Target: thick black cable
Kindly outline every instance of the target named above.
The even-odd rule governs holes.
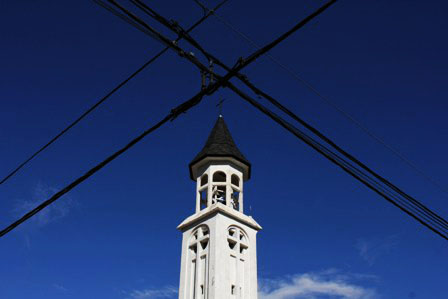
[[[328,104],[338,111],[342,115],[357,126],[369,136],[390,151],[412,169],[418,173],[424,178],[430,182],[441,191],[448,195],[448,190],[444,187],[434,178],[419,168],[411,161],[398,151],[388,144],[381,138],[375,134],[368,128],[347,112],[342,109],[342,108],[319,92],[317,89],[291,69],[269,54],[265,55],[273,62],[290,74],[294,79],[303,84],[311,91]],[[236,28],[221,16],[215,12],[212,14],[222,23],[240,36],[248,43],[255,48],[259,48],[259,46],[247,35]],[[200,6],[206,14],[211,10],[198,0],[193,1]]]
[[[102,0],[93,0],[95,3],[104,8],[127,23],[131,25],[142,32],[151,36],[151,37],[159,42],[161,42],[145,28],[134,21],[128,17],[114,9],[114,8]]]
[[[213,90],[216,90],[225,84],[227,80],[231,78],[234,74],[234,72],[229,72],[229,74],[201,91],[191,98],[183,103],[172,109],[170,113],[157,123],[132,140],[126,145],[89,170],[83,175],[75,180],[45,201],[2,230],[0,232],[0,237],[2,237],[9,232],[48,206],[80,184],[132,147],[139,142],[145,137],[157,129],[170,120],[173,120],[181,114],[186,112],[201,101],[204,95],[206,95]]]
[[[448,221],[443,218],[433,211],[427,207],[422,203],[410,195],[405,192],[394,184],[370,168],[365,164],[339,146],[333,141],[327,137],[317,129],[299,117],[272,97],[256,87],[251,83],[246,81],[247,85],[250,86],[253,91],[262,96],[282,111],[298,122],[317,136],[326,142],[346,157],[379,180],[384,184],[398,193],[436,219],[434,220],[448,229]]]
[[[411,203],[423,211],[422,213],[418,212],[421,216],[423,212],[425,218],[437,223],[437,225],[446,230],[448,229],[448,222],[443,218],[416,199],[402,190],[398,187],[371,169],[352,155],[343,149],[330,139],[318,130],[292,112],[272,97],[253,85],[244,75],[236,74],[236,77],[244,83],[253,91],[257,94],[265,98],[275,106],[298,122],[317,136],[330,145],[343,155],[372,175],[381,182],[398,193]],[[212,56],[216,64],[220,65],[227,69],[228,67],[221,63],[216,57]]]
[[[334,148],[339,152],[366,171],[409,201],[418,207],[417,212],[420,208],[425,218],[437,223],[438,226],[448,229],[448,222],[440,216],[428,208],[416,199],[406,193],[386,179],[378,174],[352,155],[343,149],[330,139],[323,134],[318,130],[299,117],[272,97],[255,86],[248,80],[246,76],[238,73],[235,76],[257,94],[262,96],[278,108],[298,122]],[[223,63],[217,58],[202,48],[201,46],[197,47],[200,44],[194,40],[187,32],[183,31],[179,25],[175,26],[154,10],[139,0],[129,0],[134,3],[136,2],[141,4],[143,11],[168,28],[181,36],[193,46],[199,49],[207,57],[212,60],[218,65],[228,71],[231,69]],[[214,72],[213,75],[218,76]],[[211,71],[208,72],[212,75]]]
[[[448,235],[444,234],[420,218],[410,211],[403,207],[394,200],[365,180],[356,174],[339,162],[333,157],[324,151],[323,151],[313,143],[307,135],[287,122],[277,115],[237,88],[230,82],[226,86],[257,109],[280,125],[288,131],[317,151],[350,175],[381,196],[389,202],[438,235],[448,241]]]
[[[256,51],[246,58],[245,59],[241,58],[236,66],[232,69],[234,73],[233,72],[232,76],[246,66],[254,61],[259,57],[269,51],[291,35],[311,21],[313,19],[322,13],[338,0],[330,0],[325,4],[299,22],[290,29],[274,40]],[[107,0],[112,4],[121,10],[125,14],[149,30],[154,34],[168,46],[169,46],[182,57],[186,58],[201,70],[206,72],[210,72],[208,68],[201,63],[194,55],[185,51],[177,45],[161,34],[134,14],[125,8],[114,0]]]
[[[150,64],[163,54],[167,50],[165,49],[150,59],[138,69],[118,85],[109,92],[97,102],[88,109],[83,113],[74,121],[65,128],[37,151],[33,154],[10,173],[4,178],[0,181],[0,185],[7,181],[10,178],[29,162],[53,143],[62,136],[73,127],[105,101],[112,95],[138,74],[142,71]]]
[[[355,165],[353,165],[347,160],[346,160],[337,153],[312,138],[294,126],[290,124],[297,134],[301,134],[305,138],[308,140],[308,144],[312,144],[313,148],[317,148],[322,153],[326,156],[332,157],[339,165],[349,171],[354,175],[364,181],[368,183],[379,192],[394,200],[397,204],[401,204],[403,208],[407,209],[416,216],[422,217],[427,224],[438,227],[437,230],[448,237],[448,231],[446,227],[443,227],[439,224],[433,222],[435,221],[426,214],[420,210],[416,209],[411,203],[400,197],[389,190],[385,188],[383,184],[362,171],[362,169],[358,169]]]
[[[191,57],[186,56],[184,51],[182,49],[174,47],[177,52],[182,56],[186,57],[196,65],[201,66],[199,62]],[[148,28],[148,27],[144,22],[140,20],[130,13],[125,10],[123,11],[127,14],[144,26]],[[151,27],[148,29],[162,40],[169,41],[161,35]],[[255,53],[251,56],[245,61],[250,62],[255,59],[261,54]],[[414,216],[414,218],[419,219],[412,212],[408,211],[402,207],[394,201],[393,202],[397,206],[404,210],[409,214]],[[277,43],[281,41],[294,31],[291,31],[284,34],[284,35],[277,39]],[[269,51],[271,47],[275,45],[275,41],[269,45],[268,45],[261,49],[263,51]],[[392,200],[391,198],[386,196],[385,193],[377,189],[376,192],[379,192],[384,197],[385,195],[387,199]],[[196,47],[202,52],[206,53],[202,48],[198,48],[198,43],[192,45]],[[244,60],[240,61],[240,65],[244,64]],[[372,184],[368,184],[372,188],[376,188]],[[421,224],[426,224],[428,226],[425,222],[420,220]],[[116,6],[123,10],[123,8],[116,4]],[[186,38],[190,42],[194,40]],[[199,67],[203,70],[207,70],[203,67]],[[150,13],[154,13],[154,11],[149,10]],[[359,178],[358,175],[351,173],[354,175]],[[140,1],[134,1],[130,0],[135,3]],[[109,1],[115,4],[115,1]],[[301,26],[300,22],[297,26]],[[426,218],[426,215],[421,215]],[[306,19],[304,23],[308,22]],[[364,179],[362,182],[366,182]],[[420,213],[419,211],[416,212]],[[167,24],[169,23],[164,23]]]
[[[161,23],[166,26],[169,27],[173,26],[179,29],[181,29],[178,24],[177,22],[171,21],[171,22],[167,20],[143,2],[139,0],[128,0],[131,2],[137,7],[147,14]],[[184,35],[180,32],[176,32],[179,36],[183,36],[184,39],[190,39],[187,41],[191,44],[201,52],[209,61],[211,60],[207,52],[194,40],[189,37],[188,33]]]
[[[185,51],[178,46],[177,42],[172,41],[168,38],[163,35],[155,29],[149,25],[140,18],[128,10],[116,1],[114,0],[106,0],[112,4],[116,7],[126,15],[147,29],[159,39],[165,43],[165,45],[169,47],[180,56],[188,60],[198,67],[201,71],[206,71],[209,69],[201,63],[195,56],[193,53]]]
[[[2,237],[9,232],[45,208],[54,202],[68,192],[90,177],[94,174],[112,161],[130,148],[142,139],[147,135],[154,131],[171,119],[172,116],[171,113],[164,118],[155,125],[150,128],[129,143],[124,147],[110,156],[94,167],[92,168],[83,175],[74,181],[52,196],[47,200],[43,202],[16,221],[0,231],[0,237]]]
[[[155,125],[145,131],[130,142],[124,147],[117,151],[88,171],[82,176],[77,179],[48,199],[2,230],[0,232],[0,237],[2,237],[9,232],[55,201],[74,188],[125,152],[140,141],[149,134],[164,124],[169,120],[173,120],[181,114],[186,112],[195,105],[199,104],[203,97],[203,96],[211,94],[220,88],[228,84],[230,79],[238,72],[257,59],[246,60],[242,63],[237,63],[225,76],[219,77],[219,79],[212,83],[188,100],[171,110],[171,112]],[[264,54],[259,52],[258,57]]]
[[[332,5],[338,1],[336,0],[331,0],[319,8],[314,12],[309,15],[304,19],[297,24],[288,31],[283,34],[275,40],[272,42],[257,50],[257,51],[247,58],[246,58],[244,62],[250,62],[258,58],[258,57],[264,53],[268,52],[270,50],[275,46],[284,40],[299,29],[305,25],[317,16],[323,12]]]
[[[316,129],[301,119],[295,114],[266,93],[260,90],[247,80],[247,76],[240,76],[237,73],[236,77],[242,81],[257,94],[262,96],[265,98],[278,108],[300,123],[308,129],[342,153],[351,160],[373,175],[394,190],[427,212],[431,214],[436,218],[438,222],[444,225],[448,225],[448,221],[447,221],[437,214],[429,209],[416,199],[406,193],[386,179],[373,171],[359,160],[344,150]],[[205,12],[210,10],[200,2],[195,1]],[[212,57],[217,64],[225,68],[226,68],[216,57]],[[260,48],[243,34],[240,33],[242,35],[257,48]],[[415,169],[415,166],[409,161],[405,159],[405,162]],[[432,178],[423,173],[425,177],[434,182]],[[270,58],[276,63],[283,66],[271,56]],[[382,140],[378,140],[384,145],[388,147]],[[416,169],[418,172],[422,173],[422,170]],[[379,139],[375,135],[373,139]],[[218,15],[213,12],[214,17]],[[185,40],[190,41],[191,37]],[[404,158],[399,155],[402,160]],[[372,133],[366,132],[370,135]],[[237,29],[232,28],[233,30]]]
[[[319,142],[315,140],[308,135],[303,135],[316,147],[328,155],[334,158],[336,161],[338,163],[352,173],[368,183],[379,191],[395,201],[398,204],[402,205],[406,209],[413,213],[417,216],[423,218],[424,221],[433,226],[443,234],[448,236],[448,229],[444,227],[438,223],[434,223],[434,219],[429,216],[422,211],[416,208],[410,202],[389,190],[380,182],[374,178],[369,176],[368,173],[363,172],[363,170],[358,168],[347,160],[346,160],[336,152],[328,148]],[[295,127],[292,127],[296,130],[299,130]],[[297,132],[301,132],[300,130]]]
[[[189,36],[188,33],[184,32],[180,26],[175,26],[154,10],[145,5],[141,6],[144,7],[143,11],[170,29],[179,34],[179,36],[183,36],[185,40],[189,41],[192,45],[196,47],[197,42],[193,41],[195,40]],[[428,216],[423,212],[417,210],[407,202],[400,198],[389,192],[389,196],[394,198],[403,205],[407,206],[408,209],[414,210],[415,213],[428,220],[433,222],[433,219]],[[364,176],[365,179],[371,181],[372,184],[378,188],[383,189],[383,192],[386,192],[379,183],[373,180],[355,168],[352,167],[354,172],[355,170],[359,175]],[[201,50],[206,53],[206,56],[210,57],[214,60],[226,70],[230,70],[231,69],[222,63],[215,57],[208,53],[204,50]],[[241,80],[247,80],[245,76],[238,73],[236,76]],[[139,2],[139,0],[130,0],[134,3]],[[442,229],[448,229],[448,227],[442,227]],[[350,167],[349,163],[346,167]],[[435,225],[440,226],[439,223]],[[218,77],[218,75],[214,74]]]
[[[404,205],[408,208],[402,207],[402,208],[415,218],[418,218],[417,214],[433,224],[433,226],[436,221],[435,225],[447,231],[448,227],[433,217],[433,215],[425,213],[429,210],[423,211],[417,209],[409,203],[398,197],[386,190],[378,183],[361,172],[357,169],[353,167],[348,167],[346,162],[344,168],[352,172],[353,174],[363,182],[369,183],[372,188],[376,188],[378,192],[382,194],[394,202],[396,206]],[[192,38],[186,34],[183,34],[182,31],[179,31],[179,26],[175,27],[165,20],[162,16],[158,15],[155,11],[151,9],[149,15],[153,17],[167,27],[182,36],[194,46],[198,42],[191,43]],[[215,57],[214,57],[209,53],[207,53],[207,56],[211,57],[217,64],[222,66],[225,69],[229,69],[226,65],[222,63]],[[250,83],[244,75],[236,74],[237,77],[244,83]],[[322,134],[317,130],[313,133],[316,133],[316,131],[324,137],[324,141],[328,141],[329,139]],[[353,160],[353,157],[344,151],[342,153],[346,155]],[[252,85],[247,85],[252,89],[255,87]],[[274,101],[278,105],[282,105],[278,101]],[[359,161],[361,167],[366,166]],[[423,223],[429,226],[427,222],[422,220]],[[332,145],[336,145],[330,139]],[[342,149],[336,146],[338,151]],[[260,94],[260,91],[256,91],[257,94]],[[287,108],[281,106],[284,110]],[[213,73],[210,70],[209,73]],[[411,211],[407,210],[408,209],[413,210]],[[436,228],[436,231],[440,233]],[[393,189],[396,191],[398,189]],[[202,49],[202,51],[206,51]],[[218,77],[218,75],[214,74]],[[270,99],[274,100],[273,98]]]
[[[22,168],[53,143],[62,136],[73,127],[76,125],[84,118],[93,111],[128,82],[132,79],[167,51],[169,48],[168,46],[162,50],[151,58],[146,62],[139,68],[129,76],[88,109],[59,133],[43,146],[23,162],[12,171],[0,181],[0,185],[1,185],[13,176]],[[193,30],[203,22],[215,11],[225,4],[229,0],[223,0],[213,9],[202,17],[189,28],[186,32],[190,32]],[[179,36],[176,41],[179,41],[182,37]],[[146,30],[142,31],[149,34]]]

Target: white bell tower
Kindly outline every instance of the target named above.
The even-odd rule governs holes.
[[[197,184],[195,213],[183,221],[177,228],[183,233],[179,299],[257,299],[257,277],[256,234],[261,228],[253,218],[244,214],[243,206],[243,182],[250,178],[251,165],[237,148],[221,115],[217,121],[203,149],[193,160],[190,164],[190,176]]]

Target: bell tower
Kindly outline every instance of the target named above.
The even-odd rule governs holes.
[[[195,213],[183,221],[177,228],[183,233],[179,299],[257,299],[257,279],[256,234],[262,227],[250,216],[244,214],[244,204],[243,183],[250,179],[251,167],[250,162],[244,157],[236,146],[221,115],[212,130],[204,147],[189,165],[191,179],[197,183]]]

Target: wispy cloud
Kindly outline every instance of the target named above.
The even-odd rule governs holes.
[[[354,299],[378,299],[380,298],[375,289],[361,285],[361,281],[373,283],[378,280],[378,276],[367,274],[344,273],[336,269],[329,269],[325,271],[291,275],[277,279],[259,279],[259,286],[258,299],[306,299],[329,298]],[[176,287],[168,286],[161,288],[151,288],[129,291],[122,291],[126,299],[146,299],[177,298],[178,291]]]
[[[360,275],[345,274],[333,269],[332,270],[316,273],[305,273],[293,275],[285,278],[270,280],[260,280],[259,299],[284,299],[315,298],[333,298],[356,299],[373,299],[379,297],[374,289],[367,288],[353,282],[360,279]],[[374,276],[368,275],[369,280]]]
[[[150,288],[151,289],[135,290],[127,293],[127,298],[130,299],[145,299],[166,298],[175,298],[177,294],[178,293],[177,288],[169,286],[158,289]]]
[[[358,250],[361,257],[371,266],[376,262],[379,257],[392,251],[399,243],[398,236],[393,235],[383,238],[373,238],[365,239],[367,238],[358,239],[355,246]]]
[[[68,290],[63,286],[59,284],[55,283],[54,282],[53,287],[57,290],[62,292],[66,292]]]
[[[42,210],[31,218],[31,220],[36,226],[42,227],[58,219],[62,218],[67,215],[71,208],[74,206],[74,202],[71,196],[68,195],[63,198]],[[23,200],[18,201],[14,208],[13,213],[15,217],[19,217],[37,206],[45,200],[55,194],[59,189],[52,187],[39,183],[34,190],[33,194],[31,199]]]

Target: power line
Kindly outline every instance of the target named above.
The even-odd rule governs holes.
[[[178,26],[177,22],[173,20],[169,21],[162,17],[152,9],[144,3],[142,1],[136,0],[128,0],[140,9],[151,17],[155,19],[160,22],[165,23],[166,26]],[[203,50],[201,46],[196,42],[193,39],[189,42],[194,44],[192,45],[196,48],[210,61],[210,57],[209,57],[207,52]],[[214,12],[207,12],[212,14]],[[183,36],[180,33],[179,36]]]
[[[130,141],[127,145],[123,147],[92,168],[83,175],[75,180],[55,194],[45,201],[2,230],[0,232],[0,237],[2,237],[33,216],[54,202],[90,177],[101,169],[124,153],[148,135],[156,130],[170,120],[177,118],[180,114],[185,113],[191,108],[199,103],[204,95],[206,95],[208,91],[218,88],[226,82],[223,80],[219,80],[212,86],[210,86],[206,89],[202,90],[193,97],[174,108],[163,118],[157,123],[143,132],[138,136]]]
[[[146,62],[139,68],[109,92],[93,105],[84,112],[76,119],[44,145],[29,157],[25,161],[20,164],[0,181],[0,186],[4,183],[18,172],[22,168],[53,143],[61,137],[72,128],[104,102],[107,100],[116,92],[127,83],[146,68],[149,65],[155,61],[167,51],[170,47],[166,47],[151,58]],[[211,14],[217,10],[229,0],[223,0],[213,9],[202,17],[187,30],[189,33],[193,30],[207,19]],[[93,0],[97,3],[110,10],[108,5],[99,0]],[[143,30],[144,33],[151,34],[147,30]],[[175,41],[178,41],[183,37],[179,36]],[[121,13],[120,15],[124,17]]]
[[[101,169],[112,161],[130,148],[137,143],[146,136],[157,129],[172,118],[171,112],[160,121],[133,140],[124,147],[107,158],[80,177],[68,185],[32,210],[27,213],[19,219],[0,231],[0,237],[2,237],[9,232],[36,214],[48,206],[67,193]]]
[[[307,24],[316,17],[322,13],[332,5],[338,1],[336,0],[330,0],[315,11],[300,21],[287,31],[273,41],[258,49],[246,58],[240,58],[236,65],[228,74],[232,72],[232,76],[238,73],[241,69],[254,61],[262,55],[263,55],[301,28]],[[217,75],[210,71],[208,67],[204,66],[193,54],[185,51],[176,44],[172,42],[166,37],[128,10],[114,0],[107,0],[125,14],[157,36],[157,38],[161,40],[168,46],[178,53],[178,55],[190,61],[191,62],[202,71],[215,75]],[[185,38],[189,38],[188,32],[183,31],[178,33]]]
[[[359,160],[343,149],[330,139],[323,134],[318,130],[299,117],[272,97],[258,88],[250,82],[246,76],[239,73],[235,76],[240,80],[254,92],[258,95],[261,95],[274,105],[305,127],[339,152],[373,176],[387,186],[406,198],[411,204],[416,205],[419,209],[423,210],[423,213],[432,219],[437,223],[448,228],[448,222],[425,206],[414,198],[407,194],[389,181],[372,170]],[[139,0],[130,0],[133,2],[141,3],[141,6],[145,12],[149,11],[151,16],[176,33],[184,36],[184,38],[194,46],[198,44],[194,39],[185,32],[182,29],[179,25],[175,26],[154,10],[147,6]],[[208,57],[229,72],[230,68],[214,56],[206,51],[201,46],[201,50]]]
[[[298,129],[275,114],[252,98],[247,95],[243,92],[235,87],[233,84],[229,83],[228,87],[249,103],[294,135],[310,146],[336,165],[369,188],[384,198],[392,204],[404,212],[429,229],[444,239],[448,240],[448,234],[436,228],[431,224],[422,219],[411,211],[402,206],[386,192],[375,187],[376,186],[355,172],[349,167],[340,162],[338,158],[330,154],[326,150],[322,150],[321,145],[317,144],[314,140]]]
[[[93,0],[95,3],[104,8],[127,23],[133,26],[142,32],[151,36],[159,42],[162,42],[159,40],[146,29],[145,28],[123,14],[117,11],[112,7],[108,4],[106,3],[102,0]]]
[[[83,175],[68,185],[48,199],[2,230],[0,232],[0,238],[33,216],[51,204],[97,172],[139,142],[145,137],[157,129],[170,120],[173,120],[181,114],[186,112],[193,107],[200,103],[203,97],[213,93],[221,87],[227,85],[229,80],[238,72],[252,63],[259,57],[274,47],[308,22],[311,19],[308,17],[281,36],[255,52],[246,59],[240,59],[236,65],[224,76],[220,76],[217,81],[210,84],[188,100],[171,110],[171,112],[156,124],[132,140],[126,145],[92,168]],[[319,14],[324,10],[318,10],[318,13],[314,13],[312,19]],[[168,44],[175,49],[181,49],[173,44]],[[185,53],[182,49],[178,54]],[[162,40],[167,39],[162,36]],[[109,0],[111,3],[116,1]],[[336,2],[336,0],[332,0],[331,2]],[[327,3],[326,7],[330,6]]]
[[[9,179],[34,158],[67,132],[76,125],[84,118],[93,111],[128,82],[147,67],[150,64],[163,54],[166,50],[160,52],[155,56],[150,59],[145,63],[138,69],[118,85],[114,88],[98,101],[84,112],[74,121],[61,131],[43,146],[23,162],[5,177],[0,181],[0,185],[7,181]]]
[[[161,34],[156,30],[124,7],[114,0],[108,0],[108,2],[112,4],[126,15],[136,22],[144,27],[157,37],[160,40],[165,43],[166,46],[169,47],[181,57],[185,58],[191,62],[198,67],[201,71],[207,71],[208,68],[201,64],[199,60],[195,57],[194,53],[185,51],[179,47],[177,43],[172,41],[168,38]]]
[[[448,195],[448,190],[444,187],[433,177],[422,170],[414,163],[387,143],[380,137],[350,114],[334,102],[320,92],[310,83],[304,79],[299,74],[288,67],[270,54],[265,55],[273,62],[292,76],[297,81],[301,83],[326,103],[335,109],[348,120],[361,129],[367,135],[386,148],[402,161],[441,191]],[[258,44],[246,34],[244,33],[229,22],[221,15],[213,11],[213,15],[222,23],[238,35],[257,50],[259,48]],[[212,11],[208,7],[198,0],[192,0],[196,3],[206,12]]]
[[[370,177],[366,174],[321,145],[314,141],[310,142],[308,136],[305,141],[315,149],[320,149],[319,152],[327,157],[337,157],[329,160],[334,161],[346,171],[373,190],[417,220],[418,221],[443,237],[444,235],[438,230],[434,228],[431,224],[436,226],[444,230],[448,230],[448,223],[441,217],[388,181],[369,168],[353,156],[341,148],[319,131],[301,119],[277,101],[251,84],[245,76],[238,73],[236,77],[244,83],[256,93],[266,98],[272,103],[297,121],[350,160],[355,163],[375,178]],[[185,39],[194,46],[198,43],[190,36],[184,33],[179,26],[174,26],[160,15],[153,10],[142,3],[143,10],[154,18],[167,27],[179,34],[183,34]],[[219,65],[228,70],[229,68],[215,57],[208,53],[201,47],[201,52],[204,52],[206,56],[211,58]],[[229,82],[227,86],[244,98],[248,97]],[[405,198],[404,199],[384,188],[381,183],[385,185]],[[142,2],[139,0],[130,0],[133,2]],[[425,218],[425,221],[419,217]]]

